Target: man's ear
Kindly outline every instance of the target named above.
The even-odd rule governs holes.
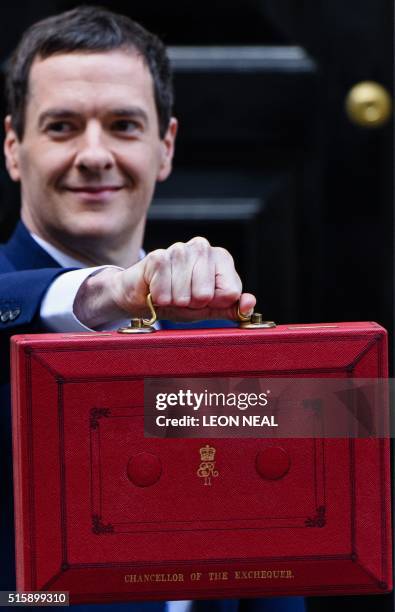
[[[159,170],[157,180],[160,181],[164,181],[168,177],[171,172],[172,168],[172,160],[174,155],[175,143],[176,136],[178,128],[178,122],[176,118],[172,117],[170,120],[168,128],[164,137],[161,141],[161,156]]]
[[[5,119],[5,132],[4,151],[6,162],[6,166],[11,179],[17,182],[20,180],[19,161],[19,141],[15,131],[12,125],[12,120],[9,114]]]

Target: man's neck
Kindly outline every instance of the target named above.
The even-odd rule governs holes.
[[[114,265],[127,268],[133,265],[141,259],[141,250],[144,225],[138,228],[133,232],[133,236],[122,245],[119,240],[114,246],[114,241],[106,240],[101,237],[73,237],[67,236],[67,241],[61,233],[42,231],[27,219],[24,219],[22,214],[22,219],[27,229],[35,240],[39,244],[59,263],[59,259],[77,262],[79,267],[87,267],[103,265]],[[53,250],[57,252],[57,257],[52,254]]]
[[[72,267],[83,268],[87,267],[85,263],[78,259],[70,256],[62,250],[56,247],[36,234],[31,232],[30,234],[37,244],[53,258],[60,266],[65,268]]]
[[[72,268],[70,267],[82,268],[89,267],[90,264],[86,264],[86,263],[78,259],[71,256],[40,237],[33,233],[30,233],[31,236],[40,247],[45,251],[61,266],[65,268]],[[146,254],[142,247],[139,251],[138,259],[140,260],[144,258]]]

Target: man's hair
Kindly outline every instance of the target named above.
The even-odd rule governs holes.
[[[171,70],[165,47],[159,38],[128,17],[114,13],[104,8],[95,6],[82,6],[42,20],[34,24],[27,29],[9,61],[6,70],[6,90],[8,110],[12,118],[12,125],[20,141],[24,133],[30,69],[35,58],[44,59],[56,54],[79,52],[102,52],[120,49],[127,51],[133,50],[141,55],[151,74],[153,81],[154,96],[158,117],[160,138],[163,138],[168,127],[172,111],[173,93]]]

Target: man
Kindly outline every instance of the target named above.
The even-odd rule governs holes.
[[[146,295],[150,291],[160,318],[181,321],[208,319],[234,319],[238,301],[243,314],[250,312],[255,304],[255,296],[242,292],[242,285],[229,253],[200,237],[142,256],[141,249],[147,213],[157,181],[164,181],[170,175],[178,121],[171,115],[172,101],[171,75],[164,47],[157,38],[129,19],[95,7],[81,7],[35,24],[26,32],[8,65],[7,92],[10,113],[5,120],[6,138],[4,147],[8,172],[21,186],[21,223],[0,256],[0,317],[4,343],[12,333],[49,330],[60,331],[111,329],[132,316],[140,316],[146,312]],[[146,610],[140,603],[127,609]],[[148,604],[147,609],[157,609],[158,604]],[[10,581],[1,588],[12,588]]]

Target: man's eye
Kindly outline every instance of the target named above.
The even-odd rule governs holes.
[[[112,126],[113,130],[126,133],[131,134],[138,130],[139,126],[135,121],[123,119],[122,120],[118,120],[113,123]]]
[[[58,122],[53,122],[47,125],[47,131],[57,134],[66,134],[70,133],[74,129],[73,125],[69,122],[63,121],[56,121]]]

